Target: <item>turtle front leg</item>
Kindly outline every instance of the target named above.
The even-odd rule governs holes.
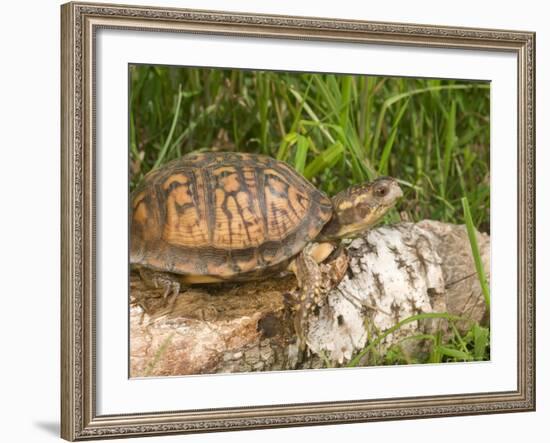
[[[297,299],[297,310],[294,319],[294,324],[298,340],[299,347],[303,351],[306,347],[306,341],[308,330],[309,317],[317,308],[323,304],[324,300],[323,282],[321,270],[318,263],[311,254],[311,247],[306,247],[297,257],[292,267],[297,279],[299,287],[299,293]]]
[[[331,254],[328,260],[320,265],[321,270],[323,277],[323,282],[326,286],[326,292],[328,292],[339,285],[347,272],[349,261],[348,255],[342,245],[339,245]]]
[[[181,288],[181,284],[180,280],[176,275],[164,272],[156,271],[145,268],[140,268],[139,271],[141,277],[146,284],[151,287],[157,289],[163,289],[163,299],[166,300],[170,295],[169,305],[173,304]]]
[[[299,287],[299,291],[296,302],[297,306],[294,323],[301,351],[305,349],[310,315],[317,314],[319,309],[326,304],[328,293],[337,286],[345,275],[348,265],[348,258],[343,247],[328,243],[315,243],[307,246],[288,267],[296,276]],[[328,257],[328,261],[324,262]]]

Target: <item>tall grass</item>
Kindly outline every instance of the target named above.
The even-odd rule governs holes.
[[[135,186],[148,171],[172,159],[196,150],[231,150],[263,153],[288,162],[320,188],[331,195],[352,184],[371,179],[378,175],[392,175],[400,181],[405,193],[398,210],[411,221],[428,218],[452,222],[462,222],[461,198],[466,197],[470,203],[473,224],[480,230],[489,232],[489,83],[450,80],[394,78],[365,76],[143,66],[131,66],[130,121],[131,187]],[[389,217],[397,220],[395,210]]]

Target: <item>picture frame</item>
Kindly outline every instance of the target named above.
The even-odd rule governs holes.
[[[61,6],[62,39],[61,44],[62,105],[61,124],[62,155],[61,198],[62,280],[61,309],[61,436],[70,441],[100,438],[139,436],[313,425],[528,411],[535,410],[535,34],[530,32],[394,23],[386,23],[320,18],[280,16],[72,2]],[[253,38],[261,41],[312,42],[331,44],[379,45],[380,50],[402,47],[429,50],[468,50],[496,54],[506,53],[514,56],[517,70],[517,193],[517,289],[513,295],[517,305],[517,336],[515,389],[435,395],[399,396],[389,398],[349,399],[215,407],[211,406],[178,410],[170,406],[165,409],[145,412],[130,410],[105,414],[98,413],[99,395],[97,351],[100,346],[96,332],[98,328],[97,269],[97,250],[103,247],[97,228],[97,212],[101,204],[96,197],[96,189],[102,179],[103,171],[98,171],[96,118],[97,112],[97,33],[101,30],[113,30],[120,33],[140,33],[173,35]]]

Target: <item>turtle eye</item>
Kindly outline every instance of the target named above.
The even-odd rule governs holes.
[[[375,189],[375,195],[378,197],[383,197],[387,195],[388,193],[388,188],[385,186],[380,186]]]

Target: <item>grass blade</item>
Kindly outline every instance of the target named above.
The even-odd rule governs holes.
[[[485,302],[488,312],[490,308],[490,296],[488,283],[485,275],[477,241],[476,230],[474,226],[468,201],[466,197],[461,198],[462,202],[464,217],[470,243],[473,259]]]
[[[302,135],[298,135],[297,140],[296,151],[294,159],[294,167],[298,173],[303,174],[305,166],[309,145],[308,139]]]
[[[465,352],[455,349],[440,345],[437,350],[441,355],[451,357],[460,360],[466,361],[470,361],[473,359],[471,355]]]
[[[486,359],[486,350],[489,343],[489,329],[481,327],[477,324],[474,324],[473,328],[474,344],[474,356],[475,360],[480,361]]]
[[[319,155],[315,157],[315,159],[308,164],[304,171],[304,175],[308,180],[319,175],[322,171],[333,166],[340,158],[344,153],[344,148],[341,143],[338,142],[328,148]]]
[[[277,160],[286,161],[289,149],[296,143],[298,134],[294,132],[289,132],[283,139],[280,143],[276,156]]]
[[[335,141],[329,131],[325,128],[323,124],[321,124],[321,119],[317,116],[313,110],[306,101],[299,93],[299,92],[293,89],[290,89],[291,94],[297,99],[300,104],[304,109],[311,119],[317,123],[319,123],[319,127],[321,131],[327,138],[329,142],[334,143]]]
[[[385,114],[390,107],[395,103],[399,101],[416,95],[438,91],[447,90],[467,89],[476,88],[484,88],[489,89],[490,85],[476,84],[473,85],[457,84],[452,85],[430,86],[428,87],[416,89],[395,95],[385,100],[381,108],[376,125],[371,152],[373,154],[377,152]]]
[[[449,113],[448,118],[446,122],[446,131],[443,160],[443,169],[442,173],[443,183],[443,191],[442,195],[444,196],[446,192],[448,181],[453,151],[456,145],[457,138],[456,135],[456,101],[453,101],[451,105],[451,109]]]
[[[167,137],[163,146],[160,151],[152,169],[155,169],[163,163],[164,158],[168,152],[175,129],[178,121],[183,94],[181,83],[178,91],[178,95],[177,102],[175,108],[174,115],[170,129]]]
[[[429,319],[445,319],[451,321],[467,320],[458,316],[446,313],[422,313],[424,314],[419,314],[408,317],[400,321],[393,326],[389,328],[383,333],[377,336],[377,338],[370,343],[361,351],[348,363],[347,367],[355,367],[359,363],[363,356],[380,344],[386,337],[396,331],[403,326],[409,323],[420,320]]]
[[[378,173],[382,175],[387,175],[388,171],[388,163],[390,156],[395,140],[400,122],[409,104],[409,100],[407,100],[401,107],[394,121],[390,136],[388,138],[383,149],[379,164]]]

